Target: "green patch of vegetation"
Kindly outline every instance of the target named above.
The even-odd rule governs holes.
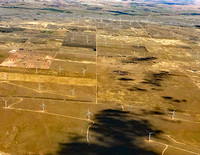
[[[125,12],[119,11],[115,11],[109,10],[109,12],[114,13],[116,14],[114,15],[127,15],[134,16],[135,14],[130,13],[132,14]]]
[[[24,29],[22,28],[10,28],[0,27],[0,32],[5,33],[11,33],[15,31],[24,31]]]
[[[44,8],[40,10],[46,10],[56,12],[64,13],[64,11],[62,10],[51,8]]]
[[[40,33],[49,34],[51,34],[55,31],[40,31]]]
[[[114,7],[123,7],[123,5],[119,4],[117,5],[111,5]]]
[[[65,11],[65,13],[69,13],[72,14],[74,12],[69,11]]]
[[[45,10],[50,11],[62,13],[74,13],[70,11],[61,10],[52,8],[44,8],[40,10]]]
[[[102,8],[100,7],[87,7],[86,10],[90,10],[94,11],[98,10],[102,10]]]
[[[1,8],[14,9],[24,9],[28,10],[26,9],[31,10],[44,10],[56,12],[63,13],[74,13],[70,11],[61,10],[59,9],[49,8],[41,8],[43,9],[37,8],[28,8],[24,7],[10,6],[4,6]]]
[[[37,10],[39,8],[28,8],[24,7],[10,6],[2,6],[2,8],[13,9],[24,9],[33,10]]]
[[[178,15],[186,15],[197,16],[198,15],[199,17],[200,13],[182,13]]]

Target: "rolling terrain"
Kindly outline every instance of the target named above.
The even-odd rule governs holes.
[[[83,1],[66,1],[62,0],[56,1],[30,0],[18,1],[13,0],[9,2],[0,0],[0,119],[0,154],[4,155],[40,155],[86,155],[90,154],[99,155],[131,155],[135,154],[160,155],[200,155],[200,103],[200,75],[200,58],[199,54],[200,48],[200,24],[198,20],[200,11],[197,1],[152,1],[143,0],[129,1]]]

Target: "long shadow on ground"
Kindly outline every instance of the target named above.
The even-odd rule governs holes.
[[[93,119],[96,123],[90,127],[90,145],[83,141],[79,141],[84,137],[77,136],[68,143],[64,143],[60,144],[60,149],[57,154],[60,155],[118,155],[157,155],[150,147],[145,147],[144,139],[147,139],[148,135],[147,131],[153,131],[154,133],[153,137],[157,137],[161,131],[155,129],[150,125],[148,121],[140,118],[133,114],[119,110],[113,109],[108,109],[102,111],[94,116]]]

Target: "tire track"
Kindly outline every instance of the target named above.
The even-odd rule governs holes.
[[[23,98],[20,98],[20,101],[18,101],[8,106],[8,108],[10,108],[15,105],[23,101]]]
[[[177,149],[182,151],[187,152],[192,154],[199,155],[199,154],[192,151],[190,151],[185,149],[179,148],[179,147],[175,147],[176,146],[168,145],[167,149],[169,147],[174,148],[174,149]],[[166,146],[168,144],[162,143],[162,142],[158,142],[159,141],[151,140],[151,141]],[[165,148],[166,149],[166,148]],[[164,150],[163,150],[164,151]],[[165,150],[166,151],[166,150]]]
[[[162,155],[164,155],[165,152],[169,146],[167,144],[166,146],[162,152]]]
[[[95,123],[92,121],[92,124],[89,125],[87,129],[87,143],[90,144],[89,139],[89,131],[90,127]]]
[[[2,109],[15,110],[27,112],[39,113],[48,115],[57,116],[65,118],[68,118],[80,120],[88,122],[92,122],[94,121],[90,121],[90,120],[77,117],[76,117],[65,115],[53,113],[40,111],[27,109],[15,108],[9,107],[11,108],[6,107],[8,108],[4,108]]]

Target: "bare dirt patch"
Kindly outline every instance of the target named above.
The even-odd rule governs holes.
[[[8,66],[24,68],[36,68],[36,67],[44,69],[48,69],[50,66],[52,62],[54,57],[55,57],[56,53],[45,53],[37,52],[30,50],[22,50],[22,49],[13,53],[5,60],[1,63],[1,66]]]

